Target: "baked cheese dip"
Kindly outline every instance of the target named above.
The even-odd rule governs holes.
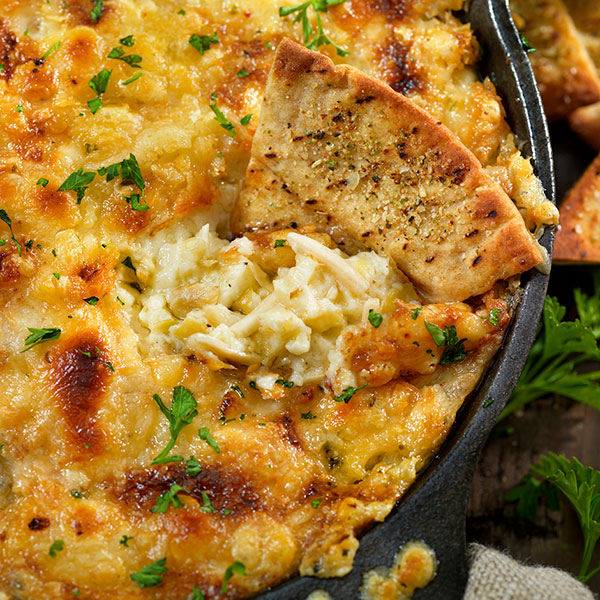
[[[244,598],[296,574],[337,578],[351,571],[361,529],[384,519],[446,437],[459,407],[475,386],[500,345],[516,302],[519,274],[546,260],[536,238],[558,218],[506,123],[503,108],[491,82],[477,78],[478,45],[470,29],[452,13],[462,8],[462,0],[311,0],[293,7],[282,0],[0,0],[0,599]]]

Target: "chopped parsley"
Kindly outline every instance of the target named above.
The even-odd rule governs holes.
[[[286,388],[290,388],[294,387],[294,382],[282,379],[278,379],[274,382],[277,384],[282,386]]]
[[[239,561],[235,561],[233,564],[228,567],[225,572],[221,589],[221,594],[226,594],[227,590],[227,585],[228,581],[232,578],[234,574],[238,574],[244,576],[246,575],[246,569],[243,563]]]
[[[211,44],[215,44],[219,43],[216,31],[211,35],[200,35],[195,33],[191,35],[188,41],[191,46],[192,46],[202,55],[210,49]]]
[[[350,386],[344,389],[342,394],[336,397],[334,397],[334,401],[348,403],[355,393],[360,390],[366,387],[369,384],[364,384],[358,387],[354,387]]]
[[[53,276],[56,280],[60,280],[60,273],[56,272],[55,273],[54,271]]]
[[[381,314],[377,312],[376,313],[373,309],[369,309],[368,318],[369,323],[375,328],[378,328],[381,324],[383,320],[383,318]]]
[[[501,310],[499,309],[492,309],[489,311],[489,315],[487,321],[492,325],[496,327],[498,327],[500,314],[501,314]]]
[[[186,15],[186,11],[184,9],[180,9],[177,14],[180,15]]]
[[[121,263],[122,264],[126,267],[132,270],[136,273],[136,269],[132,262],[131,256],[127,256]]]
[[[246,126],[249,124],[253,115],[251,114],[249,114],[245,116],[240,120],[241,125]]]
[[[166,563],[166,557],[165,557],[147,565],[137,572],[129,575],[131,579],[138,584],[140,588],[152,587],[162,583],[162,575],[166,573],[169,570],[165,567]]]
[[[11,235],[12,240],[15,244],[17,248],[18,254],[20,256],[22,255],[21,251],[21,247],[14,234],[12,227],[12,221],[4,209],[0,209],[0,220],[1,220],[8,225]]]
[[[106,91],[112,71],[108,71],[107,69],[103,69],[93,77],[88,83],[89,87],[97,94],[97,97],[87,102],[89,108],[93,115],[96,113],[102,105],[101,95]]]
[[[528,53],[532,53],[536,51],[536,48],[532,46],[522,34],[519,34],[519,35],[523,49]]]
[[[92,306],[96,306],[99,300],[99,298],[95,296],[90,296],[92,297],[85,298],[84,301]]]
[[[44,60],[59,49],[62,44],[62,41],[59,41],[54,44],[42,55],[41,60]]]
[[[154,394],[153,398],[161,411],[167,419],[169,423],[171,437],[167,445],[163,450],[152,462],[152,464],[160,464],[183,461],[183,457],[175,455],[169,456],[169,453],[172,449],[181,430],[187,425],[191,423],[197,414],[197,402],[190,390],[182,386],[176,386],[173,390],[173,398],[171,408],[167,408],[158,394]]]
[[[464,344],[467,338],[458,339],[455,325],[445,326],[444,330],[434,324],[425,321],[425,325],[437,347],[445,346],[440,362],[441,365],[446,365],[464,359],[466,355]]]
[[[198,434],[200,438],[208,444],[216,453],[220,453],[220,449],[215,439],[211,435],[209,430],[207,427],[203,427],[198,430]]]
[[[129,47],[133,46],[135,43],[133,36],[134,35],[128,35],[128,36],[121,38],[119,41],[121,45]]]
[[[229,121],[218,107],[216,101],[217,98],[216,93],[211,93],[211,103],[209,107],[215,115],[214,120],[216,120],[222,128],[224,128],[230,136],[234,138],[236,137],[236,133],[234,125]]]
[[[231,389],[235,391],[241,398],[244,398],[245,396],[243,392],[239,386],[237,385],[233,385]]]
[[[41,179],[40,177],[36,183],[36,185],[42,185],[40,186],[45,187],[48,185],[49,181],[48,179],[42,177]]]
[[[310,412],[305,413],[301,413],[301,418],[303,419],[312,420],[310,419],[314,419],[318,418],[314,415],[309,411]]]
[[[35,346],[44,342],[58,339],[61,334],[61,329],[57,328],[46,328],[38,329],[27,327],[30,334],[25,340],[25,348],[20,352],[24,352],[29,350]]]
[[[131,77],[121,82],[121,85],[125,86],[130,84],[134,82],[138,79],[142,77],[143,73],[144,72],[137,72]]]
[[[215,511],[215,510],[208,495],[205,491],[201,491],[201,494],[203,502],[203,506],[199,507],[199,510],[203,512],[210,513],[216,512]]]
[[[132,210],[137,211],[145,211],[151,209],[147,204],[140,202],[140,195],[136,193],[129,196],[124,196],[123,198],[127,203],[131,205]]]
[[[205,598],[200,589],[195,586],[194,585],[191,600],[205,600]]]
[[[323,499],[321,498],[310,501],[312,502],[311,503],[311,506],[315,509],[317,509],[321,503]]]
[[[57,552],[65,550],[64,549],[64,545],[65,547],[64,541],[60,540],[55,540],[51,545],[49,550],[49,554],[51,558],[56,558],[57,554]]]
[[[81,499],[83,498],[83,496],[80,492],[76,490],[72,490],[71,493],[71,494],[74,498]]]
[[[349,52],[331,40],[324,32],[319,12],[327,12],[329,7],[344,3],[347,0],[307,0],[301,4],[294,6],[279,7],[279,15],[283,17],[298,12],[292,23],[301,22],[303,35],[303,41],[307,48],[315,50],[320,46],[329,44],[335,46],[338,56],[347,56]],[[316,15],[317,25],[317,30],[316,35],[308,16],[308,10],[311,6],[314,10]],[[316,37],[309,41],[313,35]]]
[[[491,398],[488,398],[484,401],[482,406],[485,408],[486,408],[492,405],[494,401],[494,399],[490,397]]]
[[[128,547],[128,541],[134,539],[134,536],[131,536],[123,535],[119,543],[125,547]]]
[[[249,75],[248,71],[244,68],[243,68],[239,70],[236,75],[237,77],[242,78],[246,77]]]
[[[418,317],[423,307],[421,306],[411,310],[410,313],[410,317],[414,320],[416,320]]]
[[[166,513],[171,504],[175,510],[176,509],[184,506],[184,504],[178,496],[179,492],[190,494],[186,489],[175,483],[173,483],[168,491],[163,492],[157,499],[156,504],[151,508],[151,512],[158,513]]]
[[[252,381],[249,381],[249,385],[251,389],[257,390],[259,389],[258,386],[254,380],[250,380]]]
[[[202,467],[196,458],[192,456],[185,462],[186,468],[186,475],[189,477],[196,477],[203,469]]]
[[[145,194],[145,184],[139,164],[134,154],[130,153],[129,158],[126,158],[121,161],[99,169],[98,174],[102,177],[106,176],[106,181],[109,182],[117,177],[120,173],[123,183],[127,183],[131,182],[139,188],[143,198]]]
[[[276,248],[285,246],[287,240],[283,239],[276,239],[274,243],[274,248]]]
[[[80,204],[84,196],[88,186],[91,184],[95,177],[96,173],[94,172],[85,172],[83,168],[81,168],[75,172],[71,173],[58,189],[58,191],[75,191],[77,195],[77,204]]]
[[[126,63],[130,66],[134,68],[140,68],[142,67],[138,64],[142,61],[142,57],[140,55],[134,54],[127,55],[122,47],[114,47],[108,55],[108,58],[113,59],[120,60]]]
[[[100,19],[102,15],[103,4],[103,0],[93,0],[94,6],[90,12],[90,15],[95,24]]]
[[[22,113],[23,111],[23,106],[21,105],[17,105],[17,112]]]

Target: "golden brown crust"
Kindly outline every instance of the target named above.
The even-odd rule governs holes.
[[[600,102],[590,105],[581,107],[571,113],[568,118],[569,123],[572,128],[588,145],[596,150],[600,151]]]
[[[518,28],[528,42],[536,50],[529,54],[546,112],[549,119],[563,118],[578,107],[590,104],[600,100],[600,81],[595,67],[562,0],[511,0],[511,5]]]
[[[569,192],[560,208],[560,224],[556,234],[553,259],[558,262],[600,262],[600,154],[588,168],[581,178]]]
[[[310,51],[286,39],[279,46],[267,88],[246,180],[230,222],[234,233],[290,224],[303,225],[316,221],[317,227],[331,231],[337,226],[368,247],[389,254],[429,301],[461,300],[488,290],[496,281],[527,270],[541,261],[541,254],[513,203],[497,184],[493,183],[475,158],[449,130],[404,97],[378,81],[350,67],[337,67],[325,56]]]

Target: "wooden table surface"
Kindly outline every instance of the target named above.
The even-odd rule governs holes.
[[[514,557],[531,564],[541,564],[559,567],[576,574],[579,568],[582,549],[582,539],[576,515],[568,503],[559,511],[540,510],[535,524],[516,519],[515,504],[505,502],[506,493],[514,487],[527,472],[530,464],[549,451],[571,457],[575,456],[584,464],[600,469],[600,412],[592,408],[563,398],[550,397],[536,402],[525,408],[521,414],[512,416],[501,424],[514,427],[514,434],[489,439],[481,455],[472,486],[467,518],[467,539],[508,551]],[[562,123],[551,128],[557,174],[557,197],[559,201],[594,156]],[[567,318],[575,318],[572,291],[575,287],[589,288],[592,267],[563,267],[553,267],[549,292],[568,306]],[[600,573],[587,583],[595,593],[600,592]],[[592,564],[597,564],[600,559],[598,551]]]

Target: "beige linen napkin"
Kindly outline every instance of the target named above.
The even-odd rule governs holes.
[[[471,544],[469,548],[470,568],[469,579],[463,600],[594,600],[594,596],[588,588],[569,574],[558,569],[548,567],[523,565],[502,552],[476,544]]]

